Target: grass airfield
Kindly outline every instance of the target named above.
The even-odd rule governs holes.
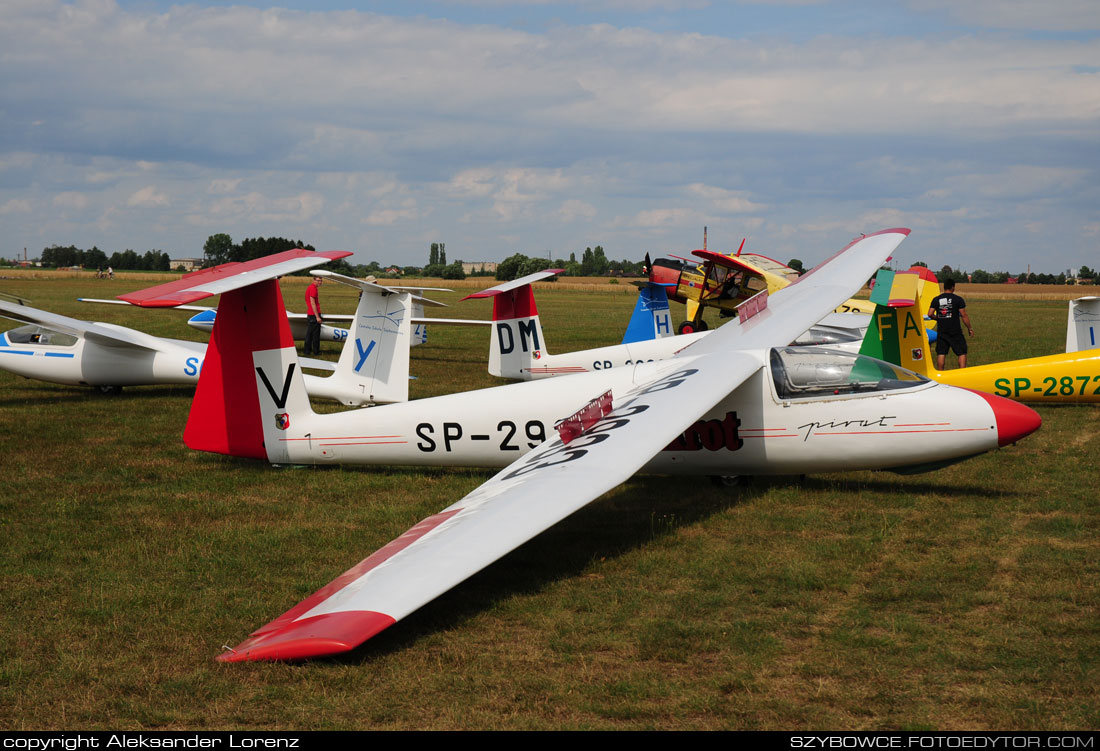
[[[191,388],[130,387],[117,397],[0,374],[0,441],[6,477],[0,497],[3,639],[0,643],[0,727],[7,729],[1072,729],[1100,728],[1100,503],[1100,406],[1042,406],[1043,428],[1019,444],[934,473],[910,477],[864,472],[757,480],[733,489],[698,480],[639,476],[342,658],[298,664],[219,664],[212,659],[420,520],[457,500],[492,475],[486,470],[379,468],[273,469],[257,462],[190,452],[181,442]],[[1064,347],[1066,303],[1048,299],[985,299],[970,301],[972,364],[1059,352]],[[120,273],[115,280],[23,277],[0,279],[0,291],[28,297],[34,306],[71,316],[128,325],[158,335],[201,340],[181,312],[79,304],[76,296],[109,297],[156,283]],[[633,287],[602,283],[541,285],[536,292],[551,353],[618,342],[633,305]],[[412,354],[413,398],[496,385],[485,371],[488,332],[437,326]],[[355,291],[326,283],[321,300],[329,312],[351,312]],[[489,318],[489,302],[469,301],[428,315]],[[305,283],[290,279],[283,292],[292,310],[301,310]],[[449,303],[493,281],[468,280],[461,291],[431,296]]]

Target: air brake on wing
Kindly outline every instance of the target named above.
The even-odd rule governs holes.
[[[612,411],[612,405],[613,399],[611,389],[591,401],[579,410],[568,417],[556,423],[555,428],[558,432],[563,444],[568,444],[593,426],[601,419]]]

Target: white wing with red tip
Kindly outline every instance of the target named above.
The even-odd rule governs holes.
[[[859,239],[828,262],[772,297],[768,308],[743,325],[734,321],[694,344],[672,360],[638,366],[633,390],[615,396],[615,410],[566,444],[556,437],[517,460],[457,503],[423,521],[219,658],[225,661],[308,658],[349,650],[449,589],[630,477],[687,427],[763,366],[762,347],[788,342],[846,299],[852,288],[871,276],[907,234],[909,230],[889,230]],[[577,408],[601,394],[579,395]]]
[[[118,296],[122,300],[144,307],[172,307],[189,303],[268,279],[290,274],[352,255],[345,251],[332,251],[318,252],[301,249],[296,249],[241,263],[231,263],[187,274],[178,280],[147,289]]]

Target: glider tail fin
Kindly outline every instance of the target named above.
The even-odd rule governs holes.
[[[623,344],[662,338],[673,335],[668,299],[664,287],[656,284],[647,284],[640,288],[636,304],[622,341]]]
[[[489,362],[489,373],[495,376],[514,379],[529,379],[529,369],[540,359],[549,356],[531,284],[527,284],[494,296],[493,315],[493,332],[491,339]]]
[[[1069,317],[1067,327],[1066,353],[1100,348],[1100,297],[1083,297],[1069,302]]]
[[[279,462],[285,450],[278,439],[288,427],[291,413],[298,419],[312,414],[278,282],[271,279],[223,293],[184,435],[185,444],[192,449]]]
[[[931,371],[930,354],[918,298],[915,294],[915,285],[905,285],[905,294],[901,297],[896,296],[898,287],[892,295],[890,291],[894,283],[894,272],[880,270],[872,296],[872,301],[877,303],[859,353],[895,364],[925,376]]]
[[[411,318],[412,294],[405,292],[387,292],[375,287],[362,288],[355,316],[332,379],[337,392],[331,396],[347,405],[359,405],[365,403],[390,403],[407,401],[409,390],[409,352],[412,336]]]

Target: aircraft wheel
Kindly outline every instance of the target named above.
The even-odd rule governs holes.
[[[110,386],[102,385],[95,388],[100,394],[107,395],[119,395],[122,391],[122,386]]]
[[[698,321],[697,331],[705,331],[709,328],[708,324],[703,320]]]
[[[748,484],[751,480],[751,476],[745,476],[730,475],[726,476],[711,476],[712,483],[718,486],[729,488],[740,487]]]
[[[684,321],[679,325],[678,330],[678,334],[689,334],[693,333],[697,330],[694,325],[691,321]]]

